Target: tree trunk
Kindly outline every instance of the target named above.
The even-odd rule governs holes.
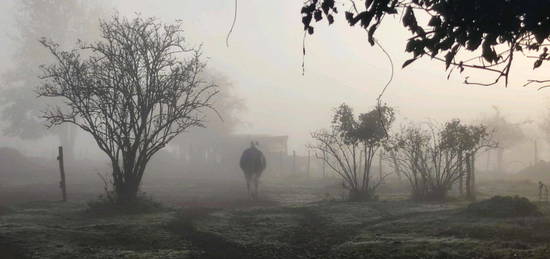
[[[129,171],[131,170],[127,164],[123,170],[117,165],[113,164],[113,185],[116,197],[115,198],[117,203],[130,203],[136,200],[139,189],[140,183],[140,179],[136,177],[138,175]],[[135,170],[137,168],[132,168]]]
[[[471,155],[467,153],[466,158],[466,197],[470,198],[471,196],[471,184],[470,186],[472,168],[471,159]]]
[[[395,153],[395,152],[392,151],[390,154],[391,155],[394,166],[394,169],[397,176],[400,181],[401,179],[401,174],[398,162],[397,163],[397,159]]]
[[[381,181],[383,177],[383,171],[382,167],[383,161],[383,153],[381,149],[379,152],[379,177]]]
[[[136,200],[139,189],[139,184],[137,180],[132,177],[131,177],[125,181],[121,182],[116,190],[117,190],[117,202],[120,203],[130,203]]]
[[[459,171],[460,175],[459,182],[459,192],[460,196],[462,196],[464,192],[464,179],[463,160],[463,156],[462,152],[459,152],[458,156],[459,164]]]
[[[62,191],[62,200],[65,201],[67,200],[66,193],[66,181],[64,167],[64,163],[63,148],[64,147],[60,146],[58,148],[58,155],[57,159],[59,162],[60,173],[60,177],[61,181],[60,182],[60,187]]]
[[[475,178],[475,152],[471,157],[471,168],[469,185],[470,193],[470,197],[468,197],[472,200],[475,200],[476,198]]]

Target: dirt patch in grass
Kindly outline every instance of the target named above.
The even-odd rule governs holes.
[[[299,225],[294,230],[292,234],[289,238],[289,244],[293,252],[292,256],[296,258],[332,258],[333,248],[345,242],[357,234],[357,229],[350,225],[337,225],[320,214],[314,209],[306,207],[294,209],[300,215],[299,220]]]
[[[140,195],[135,201],[127,203],[118,203],[113,199],[103,195],[100,195],[96,200],[88,201],[86,212],[94,216],[108,216],[128,214],[136,214],[149,213],[160,212],[166,209],[159,202],[155,201],[150,197],[144,195]]]
[[[177,213],[176,218],[166,225],[166,229],[181,236],[190,241],[195,246],[202,250],[193,254],[194,257],[207,258],[247,258],[247,253],[245,248],[220,236],[213,233],[199,231],[195,225],[197,220],[206,217],[217,209],[205,208],[199,208],[195,207],[183,209]]]
[[[245,199],[225,200],[221,199],[219,200],[195,200],[180,202],[176,204],[177,206],[185,209],[196,208],[202,209],[206,208],[211,209],[241,209],[259,207],[273,207],[281,205],[279,202],[267,199]]]
[[[4,206],[0,206],[0,216],[11,213],[13,210],[8,207]]]
[[[29,258],[24,252],[24,251],[14,244],[14,242],[0,236],[0,258],[7,259],[24,259]]]
[[[332,249],[353,237],[358,231],[351,225],[340,225],[323,215],[323,205],[313,205],[311,206],[258,208],[228,211],[202,208],[191,208],[182,210],[173,222],[167,225],[168,230],[177,233],[203,251],[196,257],[205,258],[333,258]]]

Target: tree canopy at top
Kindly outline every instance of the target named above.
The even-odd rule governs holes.
[[[497,84],[503,80],[507,84],[515,54],[520,53],[534,60],[533,69],[541,66],[543,62],[549,60],[548,51],[545,42],[550,35],[550,0],[361,0],[357,1],[319,0],[307,0],[301,10],[304,29],[310,34],[314,33],[313,24],[326,18],[329,24],[333,24],[335,15],[339,13],[338,6],[349,9],[343,13],[350,26],[359,25],[367,31],[370,44],[375,45],[374,35],[386,15],[401,14],[403,26],[411,32],[412,36],[407,41],[405,50],[413,56],[403,63],[403,68],[421,57],[427,56],[444,62],[446,69],[457,67],[461,73],[465,68],[479,69],[495,73],[495,79],[488,82],[465,82],[470,84],[487,85]],[[476,52],[475,58],[465,58],[459,53]],[[546,83],[550,80],[529,80],[528,83]],[[425,15],[428,19],[424,22],[417,18]]]

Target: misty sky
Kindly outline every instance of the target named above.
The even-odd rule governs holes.
[[[238,129],[243,133],[261,133],[277,135],[290,135],[289,147],[303,153],[311,131],[328,126],[332,109],[343,102],[350,104],[358,112],[367,112],[376,102],[376,98],[390,76],[390,67],[387,59],[379,49],[368,44],[366,33],[358,28],[349,28],[342,16],[338,16],[334,25],[329,27],[324,23],[315,25],[316,33],[306,39],[305,75],[301,74],[303,29],[299,12],[303,1],[295,0],[268,1],[248,0],[239,0],[238,18],[227,48],[225,44],[225,38],[233,19],[234,0],[117,0],[112,4],[121,14],[131,16],[138,12],[145,16],[155,16],[166,22],[182,19],[184,23],[185,34],[191,44],[197,45],[202,43],[210,67],[224,74],[235,86],[236,94],[245,99],[247,110],[242,116],[246,123]],[[521,87],[530,68],[529,64],[516,65],[511,86],[507,88],[500,86],[484,87],[463,85],[464,76],[457,73],[448,80],[443,64],[424,59],[402,70],[400,65],[410,57],[404,53],[405,41],[410,34],[399,26],[399,16],[385,22],[378,32],[377,37],[391,55],[395,64],[395,77],[382,100],[398,108],[398,116],[416,120],[434,119],[443,120],[458,117],[470,120],[477,118],[483,113],[490,113],[492,104],[501,107],[505,115],[516,121],[537,117],[543,114],[550,92]],[[0,4],[0,20],[2,31],[8,32],[13,22],[10,17],[13,1],[3,0]],[[3,36],[0,40],[2,48],[0,68],[4,68],[13,47]],[[487,74],[469,73],[478,79],[492,80]]]

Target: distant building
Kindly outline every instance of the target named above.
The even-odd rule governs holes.
[[[250,146],[252,141],[260,143],[258,147],[264,154],[267,162],[266,173],[280,174],[288,171],[288,136],[253,135],[237,134],[231,134],[222,136],[214,136],[207,138],[189,138],[184,141],[180,142],[178,150],[180,160],[187,169],[200,173],[217,174],[217,172],[224,173],[236,172],[240,173],[239,162],[240,157],[243,151]]]
[[[266,172],[280,174],[289,170],[286,165],[286,161],[288,157],[288,136],[280,136],[258,135],[235,135],[236,145],[240,151],[239,154],[245,149],[249,147],[252,141],[259,143],[258,148],[263,152],[267,162]]]

